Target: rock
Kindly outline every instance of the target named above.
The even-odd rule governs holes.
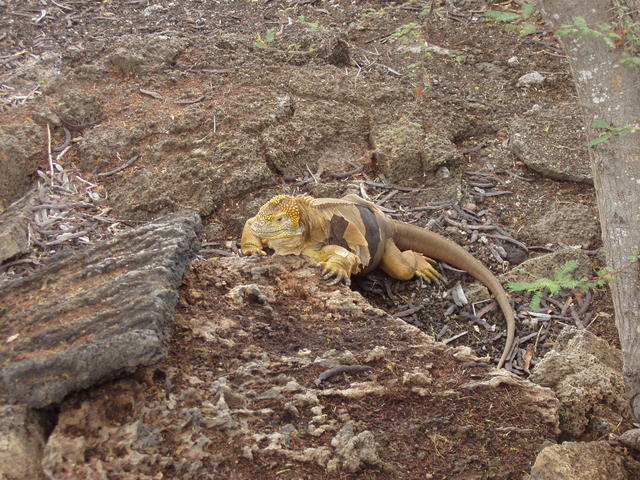
[[[110,168],[100,168],[111,162],[117,161],[116,154],[123,153],[128,150],[135,140],[139,140],[141,136],[136,130],[113,125],[99,125],[86,131],[83,135],[81,140],[77,143],[79,152],[79,159],[78,166],[85,172],[90,173],[98,169],[105,171]]]
[[[80,125],[104,119],[104,116],[100,98],[80,89],[74,88],[69,88],[64,90],[61,101],[58,104],[54,111],[55,115],[51,117],[52,121],[58,118],[58,121],[63,120],[67,123],[74,125]]]
[[[0,406],[0,479],[13,480],[44,480],[45,476],[41,466],[41,462],[45,440],[45,435],[41,417],[24,405],[11,405],[5,404]]]
[[[380,458],[378,454],[379,445],[370,431],[363,431],[355,436],[352,425],[346,424],[331,441],[331,445],[336,449],[336,455],[327,464],[327,472],[331,474],[341,471],[352,473],[359,472],[364,466],[385,467],[384,463]]]
[[[625,460],[621,454],[605,442],[567,442],[560,445],[554,445],[544,448],[538,455],[528,480],[627,480],[631,478],[625,468]]]
[[[544,176],[558,180],[593,184],[590,162],[586,145],[587,141],[582,127],[583,123],[577,106],[573,103],[548,106],[544,108],[533,109],[524,116],[515,118],[510,124],[509,150],[528,167]],[[582,146],[571,149],[562,148],[567,144]]]
[[[43,107],[31,113],[31,117],[35,123],[44,127],[48,124],[52,126],[58,127],[62,125],[61,121],[57,113],[51,109],[47,107]]]
[[[541,84],[543,83],[545,79],[543,75],[536,71],[523,75],[519,78],[517,82],[517,86],[522,87],[527,87],[532,85]]]
[[[374,127],[371,133],[371,143],[376,153],[377,168],[390,180],[394,182],[411,179],[419,181],[427,174],[433,174],[441,165],[454,163],[459,158],[459,154],[454,144],[446,138],[432,133],[425,133],[420,124],[408,123],[409,124],[393,125],[385,124]]]
[[[496,77],[499,77],[505,74],[504,68],[494,63],[486,62],[478,62],[475,66],[479,71],[488,75]]]
[[[135,35],[125,35],[118,39],[111,48],[111,52],[106,55],[107,63],[114,66],[122,73],[134,74],[158,72],[169,66],[175,60],[178,55],[188,47],[189,41],[183,38],[153,34],[139,36]]]
[[[572,246],[578,245],[586,249],[592,247],[599,239],[599,230],[597,217],[589,206],[582,204],[560,204],[543,215],[537,223],[527,227],[528,231],[532,236],[536,243],[549,244],[563,243]]]
[[[124,480],[159,478],[159,473],[171,471],[172,478],[278,478],[283,465],[312,479],[356,474],[374,476],[395,468],[408,478],[422,478],[430,470],[436,478],[452,477],[458,467],[442,456],[444,452],[474,460],[463,467],[467,478],[488,477],[515,478],[531,466],[536,447],[555,438],[557,427],[557,402],[551,391],[502,371],[490,376],[491,369],[464,369],[453,354],[458,351],[437,343],[417,329],[370,306],[362,296],[345,287],[328,286],[304,258],[288,257],[231,257],[194,262],[184,281],[173,337],[169,341],[169,357],[127,379],[114,381],[68,397],[61,403],[59,422],[46,445],[44,465],[52,478],[83,478],[103,472]],[[321,373],[335,363],[364,364],[370,369],[337,375],[327,382],[314,383]],[[509,468],[494,463],[494,453],[506,449],[514,456]]]
[[[640,451],[640,428],[633,428],[635,429],[628,430],[622,433],[616,440],[621,444],[633,450]]]
[[[544,356],[536,366],[530,378],[533,382],[552,389],[560,402],[560,427],[563,433],[572,438],[579,438],[586,433],[591,419],[601,419],[607,422],[611,431],[623,419],[631,419],[631,414],[625,390],[622,372],[622,355],[620,351],[610,346],[607,342],[584,330],[566,327],[558,337],[553,350]]]
[[[462,52],[455,50],[424,42],[422,46],[421,44],[417,53],[423,54],[424,53],[430,53],[438,55],[446,56],[452,58],[460,57],[461,59],[465,58]]]
[[[156,362],[166,354],[166,338],[183,273],[198,247],[200,218],[190,211],[171,215],[115,237],[111,240],[74,253],[54,257],[49,264],[28,277],[5,283],[0,287],[0,332],[0,393],[35,407],[43,407],[60,401],[69,393]]]
[[[35,172],[44,155],[43,147],[46,143],[46,129],[32,123],[25,123],[0,126],[0,210],[4,210],[9,205],[26,194],[32,184],[31,177]]]
[[[167,154],[161,155],[168,157],[161,171],[152,171],[146,168],[141,168],[114,185],[110,199],[111,206],[118,211],[120,217],[138,220],[147,220],[159,215],[186,208],[196,211],[203,217],[209,215],[222,204],[275,183],[275,177],[262,158],[256,141],[236,137],[208,151],[205,159],[199,152]]]
[[[337,36],[331,36],[328,38],[323,40],[315,53],[319,58],[323,58],[328,63],[340,67],[344,67],[350,65],[352,61],[351,59],[349,45],[345,39]]]
[[[339,172],[354,169],[346,161],[359,162],[363,154],[367,149],[366,138],[368,118],[364,110],[352,104],[336,101],[301,98],[295,97],[287,101],[293,108],[293,114],[263,131],[260,138],[266,159],[278,172],[302,176],[308,173],[308,169],[315,173],[321,167],[327,172]]]
[[[28,226],[33,214],[32,210],[37,201],[37,192],[34,188],[26,195],[9,206],[4,212],[0,213],[0,264],[14,257],[25,254],[29,252],[29,235]]]

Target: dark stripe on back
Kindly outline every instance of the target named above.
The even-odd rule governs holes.
[[[358,209],[362,220],[365,226],[365,238],[369,249],[370,257],[370,261],[373,261],[380,245],[380,230],[376,216],[367,206],[355,204]]]
[[[333,215],[331,219],[329,224],[330,228],[330,232],[329,237],[327,240],[327,245],[338,245],[350,250],[349,246],[344,238],[344,233],[350,223],[346,219],[342,217],[337,215]]]

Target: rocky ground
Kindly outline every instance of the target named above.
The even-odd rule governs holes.
[[[518,314],[517,341],[505,371],[495,372],[482,362],[499,357],[504,344],[503,318],[464,274],[442,266],[446,286],[393,281],[378,273],[354,282],[353,289],[325,286],[301,259],[238,259],[236,242],[243,224],[269,196],[283,192],[330,196],[358,193],[383,206],[391,216],[435,230],[463,245],[507,283],[549,277],[570,259],[579,263],[575,276],[592,278],[603,265],[586,142],[566,62],[552,35],[536,17],[538,32],[525,36],[484,16],[488,8],[517,11],[516,2],[447,1],[369,2],[307,1],[4,1],[0,1],[0,105],[0,296],[1,397],[21,403],[2,407],[3,429],[16,443],[0,451],[0,464],[24,457],[23,475],[0,469],[0,478],[121,478],[523,478],[633,478],[639,468],[629,453],[602,441],[630,426],[610,297],[606,288],[561,291],[532,312],[529,293],[512,293]],[[583,472],[574,466],[586,457],[594,460]],[[180,276],[197,253],[179,290]],[[559,439],[584,441],[553,446]],[[183,209],[198,213],[163,216]]]

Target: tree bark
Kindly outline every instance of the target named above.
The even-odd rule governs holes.
[[[640,244],[640,132],[625,135],[614,135],[609,140],[589,149],[595,186],[604,246],[608,265],[613,268],[615,281],[610,284],[615,312],[615,318],[624,358],[624,375],[634,417],[640,420],[640,263],[637,258]],[[589,139],[597,137],[598,133],[592,127],[593,120],[597,119],[617,127],[636,123],[640,115],[640,66],[627,67],[620,64],[619,57],[621,50],[609,48],[602,39],[576,34],[560,39],[569,61]],[[542,13],[546,20],[553,28],[573,23],[573,17],[580,16],[592,27],[605,23],[615,24],[613,17],[615,0],[538,0]],[[640,0],[627,0],[627,4],[638,9]]]

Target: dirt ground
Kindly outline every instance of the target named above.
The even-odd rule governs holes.
[[[584,206],[597,234],[597,215],[593,185],[583,181],[562,181],[533,170],[509,148],[517,118],[536,134],[527,146],[544,156],[550,151],[565,173],[588,171],[588,157],[567,64],[553,37],[538,19],[538,32],[525,37],[484,17],[486,9],[517,10],[516,2],[453,1],[401,2],[349,1],[94,1],[0,0],[0,79],[1,129],[34,122],[51,126],[51,142],[39,139],[40,156],[23,175],[35,181],[37,169],[49,170],[48,145],[63,145],[56,162],[65,171],[79,175],[107,200],[93,212],[107,219],[86,235],[91,241],[180,207],[198,210],[206,224],[203,257],[234,254],[242,223],[271,195],[285,191],[332,197],[352,192],[368,195],[402,220],[432,227],[467,248],[497,274],[506,272],[525,259],[564,248],[568,242],[554,240],[554,230],[539,234],[531,227],[562,206]],[[353,284],[371,303],[393,314],[421,306],[403,319],[442,340],[456,337],[450,345],[468,345],[480,356],[499,357],[504,344],[502,316],[495,310],[486,318],[497,330],[470,319],[471,307],[453,308],[449,291],[456,281],[470,282],[469,276],[443,269],[449,282],[436,288],[413,282],[396,282],[376,273]],[[517,335],[524,340],[509,369],[525,378],[529,365],[522,357],[533,347],[533,363],[553,346],[553,339],[566,323],[579,322],[612,344],[618,344],[609,292],[602,289],[590,292],[588,301],[581,292],[566,292],[544,304],[547,313],[559,314],[563,304],[580,307],[582,317],[549,321],[541,336],[538,325],[519,323]],[[517,243],[500,237],[477,242],[466,225],[497,225]],[[579,242],[593,260],[587,272],[601,266],[598,235]],[[78,239],[50,248],[36,247],[32,255],[44,262],[50,253],[80,245]],[[535,70],[544,76],[544,82],[522,87],[518,79]],[[440,451],[439,465],[454,464],[459,451]],[[528,294],[512,294],[517,310],[528,311]],[[21,276],[34,267],[23,263],[3,272]],[[184,333],[179,323],[173,353],[177,355]],[[580,236],[581,225],[564,225],[563,231]],[[496,446],[508,463],[509,444]],[[495,245],[507,254],[496,257]],[[127,167],[110,174],[130,159]],[[16,198],[2,198],[5,206]]]

